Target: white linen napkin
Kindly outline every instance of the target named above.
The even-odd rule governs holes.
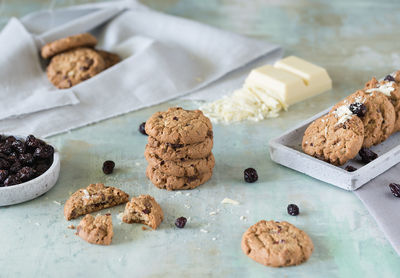
[[[0,119],[19,116],[26,114],[57,107],[80,103],[72,91],[67,90],[61,91],[56,90],[48,81],[45,73],[40,64],[38,53],[31,35],[25,29],[21,23],[16,19],[11,19],[10,21],[0,34],[0,51],[2,54],[0,57]]]
[[[26,134],[32,133],[38,136],[48,136],[62,132],[135,110],[157,104],[195,91],[206,86],[212,82],[260,57],[271,54],[281,56],[282,52],[280,47],[263,41],[248,38],[185,19],[154,11],[134,1],[119,1],[70,7],[65,9],[34,13],[23,18],[22,22],[31,33],[35,40],[38,48],[47,42],[68,35],[90,31],[99,39],[99,48],[117,52],[125,59],[121,62],[94,77],[69,89],[80,99],[78,104],[33,113],[17,118],[7,119],[0,121],[0,133]],[[64,94],[63,90],[55,93]],[[38,53],[38,49],[31,50]]]

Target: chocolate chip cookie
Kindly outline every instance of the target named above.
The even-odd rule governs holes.
[[[92,35],[87,33],[80,34],[60,39],[47,44],[41,48],[41,56],[45,59],[50,58],[55,55],[63,52],[68,50],[80,47],[94,47],[97,43],[97,39]]]
[[[102,57],[105,62],[105,69],[107,69],[112,66],[113,66],[121,61],[121,59],[119,55],[117,55],[117,54],[102,50],[96,50]]]
[[[368,148],[372,146],[380,143],[387,139],[392,134],[396,117],[393,105],[390,102],[385,95],[379,92],[375,92],[367,93],[363,90],[359,90],[334,106],[331,111],[332,112],[340,106],[344,105],[348,106],[354,103],[361,103],[365,106],[367,110],[365,114],[361,119],[364,125],[364,139],[363,146]]]
[[[153,154],[164,160],[171,160],[173,161],[183,159],[187,160],[203,158],[208,156],[211,152],[213,147],[213,140],[212,136],[207,137],[203,142],[192,144],[180,144],[162,143],[158,141],[154,138],[149,136],[148,141],[145,152]]]
[[[129,201],[129,195],[121,190],[117,188],[113,187],[107,187],[100,183],[95,184],[90,184],[86,189],[80,189],[71,195],[69,199],[66,202],[64,208],[64,215],[67,220],[71,220],[83,215],[125,203]]]
[[[208,172],[212,171],[215,164],[215,160],[213,155],[211,152],[207,157],[198,159],[188,160],[183,159],[178,161],[164,160],[152,153],[145,152],[145,157],[151,167],[160,171],[167,175],[175,176],[180,177],[188,177],[201,175]]]
[[[377,91],[378,92],[382,93],[387,97],[394,107],[396,118],[394,126],[394,132],[399,131],[400,129],[400,90],[399,86],[396,82],[392,81],[384,81],[378,82],[374,76],[370,81],[366,83],[364,90],[365,92],[370,93]]]
[[[77,228],[76,234],[84,240],[88,242],[93,244],[106,245],[110,245],[112,241],[113,233],[113,228],[111,215],[98,215],[94,217],[88,213],[80,222]]]
[[[167,111],[154,113],[146,122],[145,129],[147,134],[162,143],[179,144],[193,144],[202,142],[208,137],[212,136],[212,125],[209,119],[199,110],[185,110],[179,107],[169,108]]]
[[[160,225],[164,218],[163,212],[160,206],[152,196],[148,195],[140,195],[140,196],[132,198],[130,202],[127,203],[123,214],[122,221],[126,223],[139,223],[144,224],[149,226],[153,229],[155,229]]]
[[[313,242],[307,234],[293,225],[287,222],[268,221],[262,220],[249,228],[242,236],[241,248],[246,255],[257,262],[266,266],[279,267],[298,265],[306,261],[311,255],[314,249]]]
[[[62,89],[69,88],[77,84],[94,76],[104,70],[106,66],[105,62],[101,55],[94,50],[89,48],[77,48],[60,54],[52,58],[51,62],[47,68],[47,76],[51,83],[58,88]]]
[[[302,142],[302,148],[305,153],[335,165],[343,165],[349,160],[355,157],[361,148],[364,140],[364,129],[362,121],[348,109],[340,108],[337,113],[328,114],[316,120],[308,126],[304,134]]]
[[[146,170],[146,175],[155,186],[161,189],[174,190],[182,190],[191,189],[195,188],[208,181],[212,176],[212,171],[196,176],[186,177],[179,177],[168,175],[154,168],[149,165]]]

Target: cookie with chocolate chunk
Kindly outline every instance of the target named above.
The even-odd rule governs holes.
[[[172,160],[172,161],[184,159],[185,160],[197,159],[207,157],[211,153],[213,146],[213,140],[212,135],[206,138],[203,142],[192,144],[179,144],[163,143],[158,141],[154,138],[150,136],[148,138],[148,142],[145,152],[153,154],[164,160]]]
[[[303,231],[291,224],[285,221],[281,222],[275,221],[268,221],[262,220],[249,228],[242,236],[241,246],[243,253],[255,261],[266,266],[276,267],[280,267],[298,265],[306,261],[311,255],[314,249],[313,243],[310,237]]]
[[[145,157],[149,164],[154,168],[166,174],[179,177],[192,176],[200,175],[211,171],[215,164],[215,160],[213,154],[211,153],[206,157],[204,158],[189,160],[182,159],[177,161],[165,160],[161,158],[153,153],[145,152]]]
[[[104,70],[106,66],[105,62],[101,55],[94,50],[89,48],[77,48],[54,56],[47,68],[47,76],[50,82],[59,89],[64,89],[69,88],[77,84],[94,76]]]
[[[343,165],[349,160],[354,158],[362,147],[364,136],[364,127],[362,122],[359,117],[355,116],[345,105],[335,110],[336,113],[326,115],[316,120],[308,126],[304,134],[302,142],[302,148],[305,153],[335,165]]]
[[[88,213],[80,222],[77,228],[76,234],[84,240],[88,242],[93,244],[104,245],[110,245],[112,241],[113,233],[113,228],[111,215],[98,215],[94,217]]]
[[[94,47],[97,43],[97,39],[92,35],[88,33],[82,33],[84,34],[79,34],[60,39],[49,43],[42,47],[41,51],[41,55],[45,60],[52,57],[65,51],[80,47]]]
[[[153,137],[158,141],[163,143],[178,144],[193,144],[202,142],[212,135],[212,125],[210,120],[199,110],[185,110],[179,107],[172,108],[169,108],[167,111],[154,113],[146,122],[145,128],[146,132],[149,136]]]
[[[146,170],[146,175],[155,186],[161,189],[174,190],[181,190],[192,189],[197,187],[203,184],[209,180],[212,176],[212,171],[197,175],[198,176],[184,177],[179,177],[168,175],[164,173],[159,170],[152,167],[149,164]]]
[[[148,195],[140,195],[140,196],[132,198],[130,202],[127,203],[125,209],[123,213],[122,221],[126,223],[139,223],[144,224],[149,226],[153,229],[155,229],[160,225],[164,218],[163,212],[160,206],[152,196]]]
[[[122,204],[129,201],[129,195],[123,191],[117,188],[104,186],[104,184],[99,183],[95,184],[91,184],[86,188],[80,189],[71,195],[64,205],[64,215],[67,220],[75,219],[80,216],[107,208]]]
[[[367,82],[365,86],[364,91],[368,93],[371,93],[376,91],[384,94],[389,100],[392,104],[394,108],[396,116],[396,118],[394,126],[394,130],[393,132],[399,131],[400,129],[400,87],[395,81],[385,80],[378,82],[374,76],[370,81]]]

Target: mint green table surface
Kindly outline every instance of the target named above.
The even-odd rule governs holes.
[[[303,1],[299,0],[239,1],[172,1],[146,1],[149,6],[165,12],[189,18],[225,29],[281,44],[286,50],[287,55],[294,54],[326,67],[334,82],[334,90],[294,106],[277,118],[261,122],[214,126],[216,167],[211,181],[195,190],[178,192],[169,192],[155,188],[145,177],[146,164],[143,153],[147,138],[137,132],[138,125],[155,112],[177,104],[187,108],[196,108],[198,103],[175,101],[135,112],[50,138],[61,154],[62,168],[59,182],[51,191],[35,200],[18,205],[0,208],[0,277],[400,277],[400,259],[359,200],[352,194],[273,163],[269,158],[268,141],[299,122],[326,108],[353,91],[374,75],[380,77],[400,67],[398,40],[400,36],[400,3],[395,1]],[[119,187],[131,194],[151,194],[160,202],[165,214],[165,220],[157,231],[142,230],[142,225],[121,224],[116,215],[123,210],[123,205],[103,212],[112,212],[115,233],[112,245],[107,247],[90,245],[79,238],[67,226],[71,224],[77,225],[79,220],[68,222],[63,218],[63,205],[69,194],[96,181]],[[315,250],[309,261],[301,266],[277,269],[265,267],[252,261],[243,254],[240,247],[241,236],[248,227],[262,219],[287,220],[305,230],[313,239]],[[0,25],[4,25],[11,16],[21,16],[34,10],[80,3],[85,1],[37,1],[7,0],[0,2]],[[260,178],[256,184],[243,183],[242,173],[246,167],[256,167]],[[102,161],[109,159],[116,161],[116,172],[108,177],[101,172]],[[187,225],[182,231],[174,227],[174,220],[180,216],[191,217]],[[295,218],[286,213],[288,203],[299,204],[301,214]],[[224,205],[219,202],[226,197],[239,201],[240,205]],[[208,215],[215,210],[217,215]]]

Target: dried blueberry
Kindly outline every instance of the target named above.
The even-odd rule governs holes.
[[[384,79],[384,81],[393,81],[394,83],[395,79],[393,76],[389,75],[387,75]]]
[[[244,180],[249,183],[253,183],[257,181],[258,179],[258,175],[256,170],[252,168],[248,168],[244,170]]]
[[[352,103],[349,107],[349,108],[351,112],[359,117],[364,117],[367,112],[367,108],[364,104],[356,102],[357,103]]]
[[[112,173],[114,169],[115,165],[114,161],[108,160],[103,163],[102,171],[103,169],[104,174],[108,174],[107,175]]]
[[[14,185],[19,184],[21,183],[20,179],[15,175],[12,175],[8,176],[4,182],[4,186],[10,186]]]
[[[350,165],[349,165],[345,167],[345,170],[349,172],[353,172],[357,170],[358,169]]]
[[[378,157],[378,155],[369,149],[364,147],[359,151],[359,154],[361,158],[364,163],[368,163],[374,160]]]
[[[35,149],[33,156],[37,158],[49,158],[53,156],[54,152],[54,148],[52,146],[48,145],[44,145]]]
[[[13,141],[11,145],[12,145],[13,149],[17,152],[20,153],[20,154],[25,152],[25,145],[22,141],[18,140],[14,140],[16,141]]]
[[[19,173],[16,174],[19,179],[23,182],[27,181],[35,177],[35,172],[33,168],[25,166],[26,167],[24,167],[17,172]]]
[[[184,217],[180,217],[176,219],[175,223],[176,227],[180,228],[184,228],[187,221],[188,220]]]
[[[400,198],[400,184],[392,183],[389,186],[391,191],[394,196]]]
[[[148,135],[147,134],[145,130],[145,124],[147,123],[144,122],[140,124],[139,128],[139,132],[144,135]]]
[[[23,153],[25,154],[20,154],[18,157],[19,161],[24,165],[31,165],[34,161],[33,155],[29,153]]]
[[[9,174],[7,170],[0,170],[0,184],[4,182],[4,180],[8,177],[8,173]]]
[[[296,216],[299,214],[299,207],[297,205],[293,204],[289,204],[287,208],[287,211],[289,215]]]

